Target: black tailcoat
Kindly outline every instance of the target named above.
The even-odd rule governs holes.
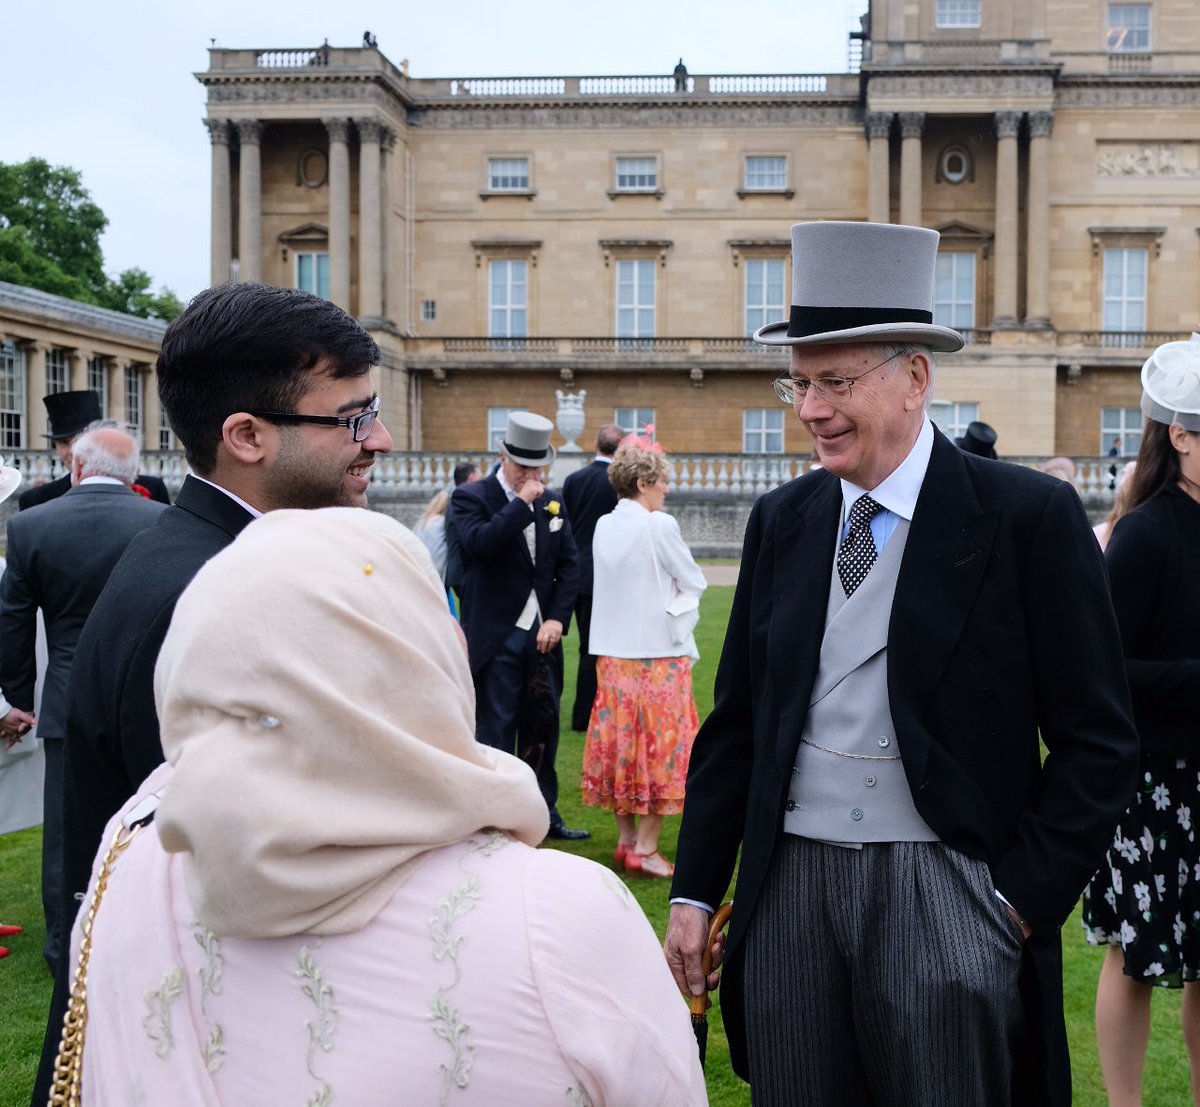
[[[901,564],[888,633],[888,694],[906,775],[919,814],[947,845],[988,863],[996,886],[1032,926],[1021,973],[1027,1032],[1017,1061],[1018,1101],[1067,1104],[1071,1092],[1063,1014],[1059,930],[1101,860],[1136,784],[1137,750],[1120,642],[1101,557],[1078,496],[1070,485],[1022,468],[966,455],[937,433]],[[721,1003],[737,1070],[745,1073],[739,949],[780,836],[789,783],[818,664],[842,502],[840,482],[820,470],[762,496],[748,522],[739,580],[716,680],[714,709],[700,730],[692,752],[672,894],[716,905],[725,894],[742,847]],[[1041,760],[1039,734],[1048,752]]]

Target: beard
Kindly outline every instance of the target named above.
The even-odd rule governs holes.
[[[369,461],[374,455],[363,451],[351,461],[333,457],[305,445],[298,428],[287,428],[281,437],[279,453],[264,475],[269,501],[274,508],[311,509],[330,507],[367,507],[366,495],[346,487],[347,468]]]

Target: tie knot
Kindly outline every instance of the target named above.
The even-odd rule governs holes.
[[[852,506],[850,512],[850,520],[851,528],[856,530],[868,525],[871,519],[884,509],[868,495],[862,495]]]

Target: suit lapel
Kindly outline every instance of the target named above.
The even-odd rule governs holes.
[[[510,502],[506,492],[495,475],[485,478],[485,489],[490,510],[493,515],[497,514]],[[533,563],[525,536],[524,529],[517,534],[516,541],[523,559],[532,567]]]
[[[799,504],[781,509],[775,529],[774,573],[767,647],[769,669],[780,707],[776,755],[780,765],[792,765],[818,668],[841,500],[840,483],[830,476],[822,479],[819,487]]]
[[[960,451],[938,432],[929,465],[915,510],[897,584],[888,634],[888,688],[893,717],[905,732],[904,756],[909,781],[920,783],[928,753],[922,726],[902,727],[901,718],[919,719],[933,694],[959,640],[990,560],[1000,511],[980,505]]]

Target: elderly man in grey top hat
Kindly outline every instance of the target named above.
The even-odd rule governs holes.
[[[535,770],[550,813],[549,837],[571,841],[589,837],[588,831],[566,827],[557,809],[558,790],[555,763],[563,668],[561,640],[569,625],[579,581],[578,553],[560,496],[546,489],[541,476],[555,455],[549,441],[554,424],[536,413],[522,411],[509,414],[497,470],[485,479],[460,485],[453,494],[447,524],[455,529],[464,554],[461,624],[466,637],[476,693],[476,736],[479,742],[514,753],[520,726],[530,727],[537,712],[554,714],[539,726],[544,744]],[[531,701],[530,683],[540,655],[546,658],[547,687],[542,687],[536,703]],[[530,744],[530,735],[523,734],[522,745]]]
[[[936,430],[927,415],[936,351],[956,352],[964,338],[931,322],[937,233],[917,227],[829,222],[793,226],[792,318],[760,329],[757,341],[791,347],[791,368],[773,386],[810,433],[823,468],[761,497],[749,519],[737,589],[716,681],[714,707],[692,748],[665,953],[682,990],[701,995],[708,914],[726,893],[741,848],[733,916],[723,956],[722,1006],[736,1071],[751,1082],[755,1104],[920,1104],[926,1107],[1070,1102],[1070,1075],[1062,1008],[1059,930],[1098,863],[1136,783],[1137,750],[1120,644],[1099,551],[1074,490],[1043,475],[962,452]]]

